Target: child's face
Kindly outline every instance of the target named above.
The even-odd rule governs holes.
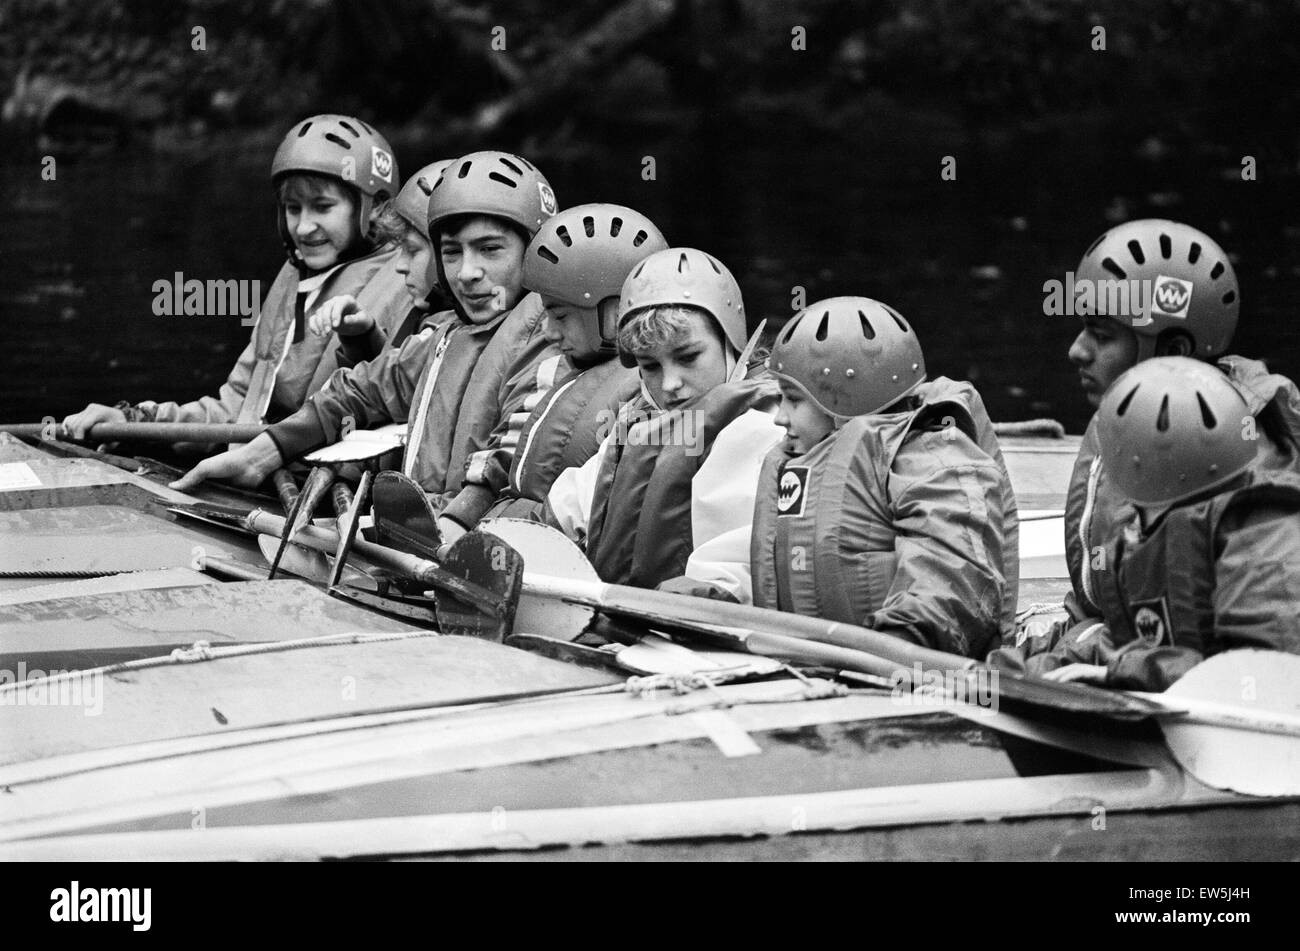
[[[581,308],[543,294],[542,298],[545,309],[544,332],[546,338],[572,359],[581,362],[592,362],[598,355],[602,341],[599,332],[599,316],[597,307]]]
[[[301,257],[311,270],[321,270],[334,266],[345,252],[360,239],[356,208],[352,197],[341,184],[326,183],[322,189],[310,195],[304,188],[291,189],[283,201],[283,212],[288,230]]]
[[[714,329],[710,318],[701,313],[690,313],[687,328],[665,344],[633,352],[643,382],[657,404],[666,410],[674,408],[708,392],[726,380],[726,363],[722,340]]]
[[[402,239],[398,244],[398,254],[394,269],[403,277],[407,291],[414,302],[423,301],[433,289],[436,278],[433,267],[432,244],[413,228],[408,227]]]
[[[1138,363],[1138,337],[1132,329],[1109,317],[1089,316],[1084,319],[1084,328],[1073,342],[1067,356],[1078,369],[1082,388],[1092,406],[1097,407],[1109,386],[1125,371]]]
[[[804,455],[829,435],[835,429],[835,420],[812,403],[799,388],[783,380],[779,380],[781,403],[775,420],[776,424],[786,429],[787,449],[795,455]]]
[[[453,294],[472,323],[479,324],[486,323],[514,306],[520,298],[522,289],[522,266],[525,243],[516,231],[500,220],[487,216],[474,216],[464,223],[456,233],[443,233],[440,239],[439,250],[443,268]]]

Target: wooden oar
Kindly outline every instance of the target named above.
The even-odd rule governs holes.
[[[326,467],[320,466],[312,469],[286,520],[280,541],[280,547],[271,563],[267,579],[274,580],[284,550],[310,521],[318,504],[329,489],[333,481],[333,472]]]
[[[249,442],[264,431],[267,426],[259,424],[169,423],[165,422],[99,422],[90,427],[84,441],[122,441],[126,440],[155,442],[240,443]],[[27,438],[41,438],[50,431],[50,423],[0,424],[0,432]],[[55,438],[70,438],[60,425],[54,425]]]

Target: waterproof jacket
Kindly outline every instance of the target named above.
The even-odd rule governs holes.
[[[1170,509],[1150,530],[1143,532],[1136,518],[1115,533],[1106,546],[1111,571],[1097,573],[1096,595],[1107,628],[1093,661],[1105,663],[1109,686],[1160,692],[1206,657],[1231,648],[1253,648],[1300,653],[1300,625],[1296,618],[1300,600],[1300,476],[1290,472],[1250,470],[1244,483],[1204,500]]]
[[[300,271],[286,261],[264,298],[251,338],[216,397],[206,396],[187,403],[145,401],[139,405],[146,419],[169,422],[255,423],[280,421],[299,410],[310,395],[317,392],[335,370],[377,353],[389,333],[399,325],[411,304],[402,276],[395,271],[397,250],[389,245],[363,257],[348,261],[321,275],[304,280],[313,289],[300,292]],[[338,335],[317,336],[306,329],[306,319],[320,304],[342,294],[352,295],[375,322],[375,331],[341,350]]]
[[[1092,567],[1103,563],[1097,556],[1114,531],[1134,518],[1133,506],[1114,489],[1102,467],[1095,416],[1087,428],[1077,457],[1067,495],[1065,516],[1066,554],[1073,589],[1065,604],[1074,623],[1101,616],[1096,600],[1097,571]],[[1243,397],[1256,421],[1260,445],[1253,468],[1263,471],[1300,471],[1300,391],[1287,377],[1269,373],[1263,363],[1236,356],[1225,356],[1216,362]]]
[[[749,530],[758,471],[766,451],[783,433],[773,420],[780,394],[774,381],[759,368],[746,379],[724,383],[687,404],[666,412],[653,409],[644,398],[626,405],[618,426],[604,441],[596,455],[579,469],[567,469],[556,479],[548,496],[545,519],[583,544],[591,562],[604,581],[651,588],[684,574],[720,585],[745,603],[751,600],[748,558],[743,543],[735,545],[735,532]],[[687,572],[691,556],[697,556],[693,571]]]
[[[605,435],[611,432],[623,406],[637,399],[640,389],[639,373],[613,358],[585,368],[564,364],[565,374],[548,391],[538,390],[513,418],[500,424],[488,449],[473,456],[467,464],[464,487],[443,513],[469,528],[486,516],[540,519],[546,497],[557,476],[567,468],[581,466],[596,453]]]
[[[970,384],[939,378],[921,385],[905,411],[854,417],[804,455],[789,459],[784,445],[771,450],[763,468],[755,512],[752,553],[755,605],[869,627],[922,645],[967,656],[980,656],[1013,625],[1018,583],[1018,524],[1015,500],[1002,456],[982,401]]]
[[[542,309],[538,295],[530,294],[510,311],[478,326],[443,314],[431,315],[423,329],[398,348],[389,348],[373,360],[348,370],[338,370],[299,414],[267,430],[287,459],[338,439],[347,418],[354,428],[367,429],[393,422],[408,422],[408,432],[403,469],[442,505],[461,488],[467,459],[487,447],[499,421],[513,418],[550,373],[542,364],[563,357],[547,343],[540,331]]]

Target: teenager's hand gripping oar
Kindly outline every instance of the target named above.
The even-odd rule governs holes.
[[[315,467],[310,473],[298,497],[295,501],[293,509],[286,520],[278,551],[270,566],[268,580],[275,578],[281,558],[288,545],[310,521],[315,509],[328,490],[333,480],[333,472],[325,467]]]

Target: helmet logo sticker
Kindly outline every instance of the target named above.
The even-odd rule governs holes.
[[[553,191],[549,185],[543,182],[538,182],[537,186],[539,193],[542,211],[548,216],[554,216],[558,209],[556,198]]]
[[[1168,316],[1181,319],[1186,319],[1192,295],[1193,286],[1192,282],[1160,275],[1156,278],[1153,299],[1154,309]]]
[[[1148,646],[1155,647],[1164,644],[1172,645],[1171,628],[1168,618],[1167,606],[1164,597],[1144,602],[1134,602],[1132,606],[1134,610],[1134,629],[1140,640]]]
[[[393,173],[393,158],[391,154],[380,148],[372,146],[372,168],[375,176],[391,184]]]
[[[788,466],[783,469],[778,486],[778,516],[803,516],[806,498],[806,490],[810,468],[806,466]]]

